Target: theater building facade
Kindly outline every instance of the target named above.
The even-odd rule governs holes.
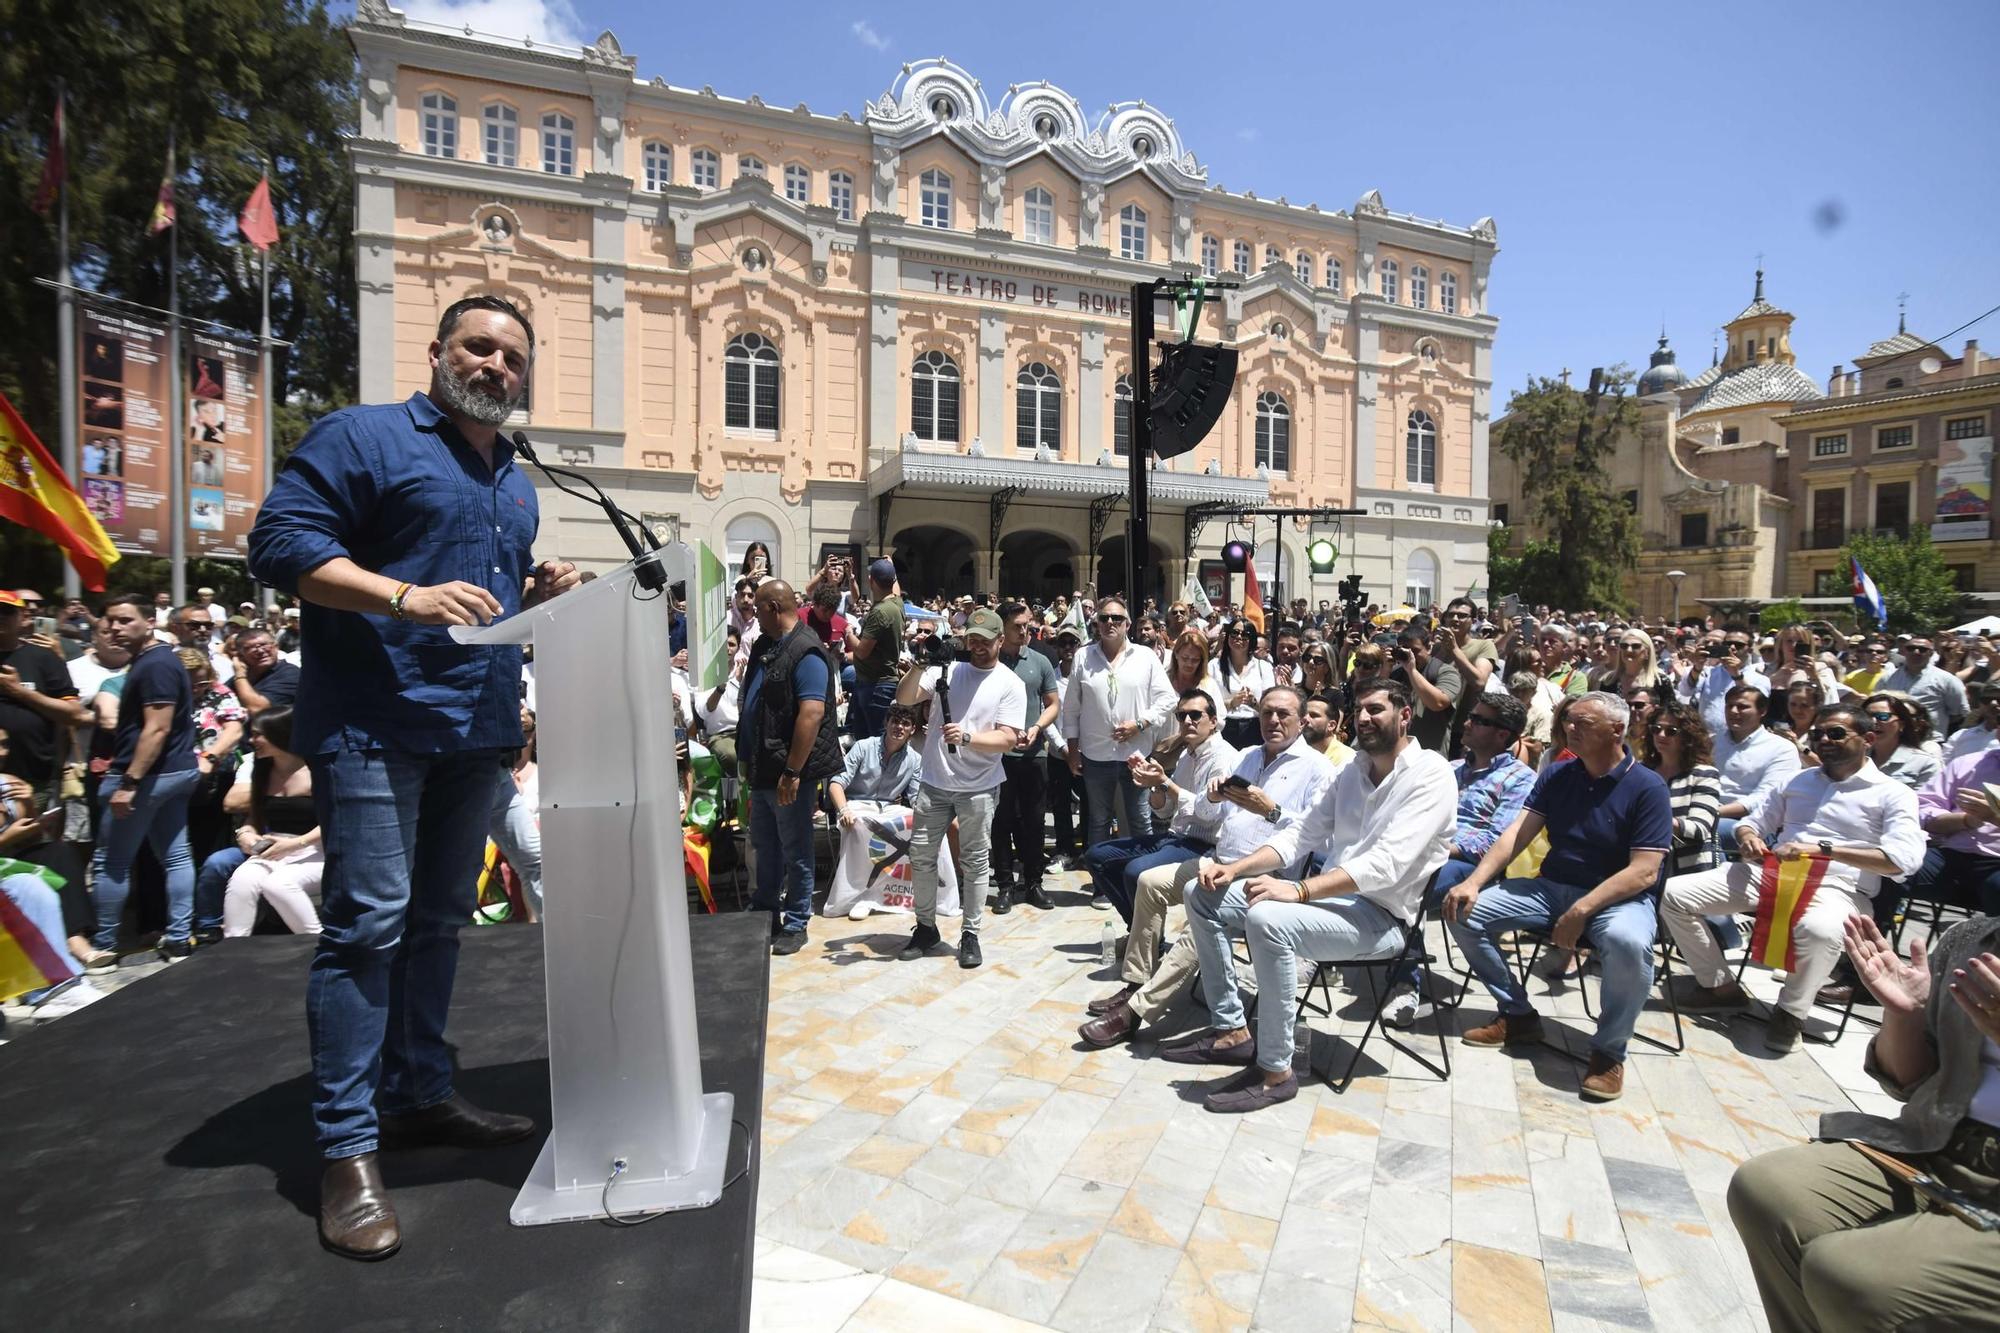
[[[1343,211],[1215,187],[1169,116],[1140,100],[1089,117],[1073,96],[1043,82],[992,90],[944,59],[910,64],[855,116],[643,79],[609,32],[583,50],[500,43],[413,22],[378,0],[361,0],[352,30],[363,90],[355,163],[362,400],[396,399],[428,385],[426,349],[444,307],[469,293],[501,293],[529,312],[539,343],[519,427],[655,526],[740,553],[763,540],[783,575],[800,581],[830,548],[894,554],[910,592],[985,590],[1037,595],[1123,585],[1132,283],[1200,272],[1240,283],[1204,304],[1196,336],[1237,347],[1239,372],[1224,418],[1198,447],[1152,471],[1149,592],[1173,590],[1230,536],[1254,538],[1261,574],[1289,596],[1333,599],[1339,576],[1358,571],[1370,600],[1440,599],[1484,581],[1491,339],[1486,290],[1497,238],[1490,218],[1462,227],[1391,212],[1373,191]],[[1311,577],[1303,553],[1314,532],[1298,521],[1231,527],[1205,505],[1350,506],[1336,572]],[[604,569],[623,555],[596,510],[545,489],[543,549]]]

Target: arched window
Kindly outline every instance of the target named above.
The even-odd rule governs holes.
[[[1240,240],[1233,243],[1232,256],[1232,262],[1234,271],[1247,275],[1251,272],[1252,264],[1252,251],[1249,244]]]
[[[458,123],[455,99],[443,92],[427,92],[420,97],[421,119],[421,141],[424,154],[433,157],[455,158],[457,154],[457,137]]]
[[[784,193],[788,201],[803,205],[808,203],[810,198],[810,171],[805,167],[796,163],[784,167]]]
[[[1134,397],[1133,377],[1129,373],[1118,377],[1114,385],[1113,452],[1116,457],[1129,457],[1131,449],[1131,430],[1130,407]]]
[[[829,203],[840,220],[851,222],[855,216],[854,178],[848,173],[837,171],[829,174]]]
[[[744,154],[739,156],[738,177],[753,176],[761,179],[767,175],[766,166],[763,160],[754,155]]]
[[[1412,307],[1420,309],[1428,309],[1429,273],[1425,265],[1413,265],[1410,272],[1409,291],[1409,302]]]
[[[761,544],[770,555],[769,569],[774,576],[782,569],[780,539],[777,527],[768,519],[758,515],[745,514],[732,519],[725,528],[726,566],[732,575],[741,568],[746,555],[753,544]]]
[[[559,112],[548,112],[541,117],[541,149],[543,171],[550,174],[574,175],[576,151],[575,124],[572,118]]]
[[[961,373],[955,362],[942,351],[930,351],[916,358],[912,376],[912,431],[918,438],[927,441],[956,443],[959,439]]]
[[[1147,216],[1145,210],[1136,204],[1129,204],[1121,208],[1119,216],[1120,238],[1120,254],[1123,259],[1144,261],[1147,257]]]
[[[691,182],[697,189],[712,190],[719,188],[719,155],[709,148],[698,148],[691,153]]]
[[[1439,275],[1439,309],[1450,315],[1458,313],[1458,302],[1457,279],[1455,273],[1446,270]]]
[[[1032,452],[1039,446],[1045,446],[1053,452],[1060,453],[1061,384],[1054,372],[1043,362],[1034,362],[1022,367],[1017,376],[1017,448],[1024,452]]]
[[[1436,603],[1439,571],[1438,559],[1430,552],[1421,548],[1411,552],[1407,568],[1404,598],[1406,604],[1420,611]]]
[[[1437,467],[1437,430],[1432,418],[1425,411],[1415,410],[1408,415],[1406,433],[1406,479],[1409,484],[1435,488]]]
[[[1306,252],[1302,250],[1295,254],[1294,266],[1297,279],[1300,284],[1309,288],[1314,285],[1314,273],[1315,267],[1311,256]]]
[[[1326,286],[1337,294],[1343,293],[1343,281],[1342,266],[1338,257],[1329,255],[1325,261]]]
[[[1023,197],[1023,240],[1041,244],[1053,244],[1054,202],[1051,192],[1038,186],[1026,191]]]
[[[1264,391],[1256,401],[1255,462],[1275,473],[1287,473],[1289,466],[1291,412],[1285,398],[1273,391]]]
[[[731,340],[725,351],[725,426],[727,430],[775,434],[779,427],[779,405],[781,378],[780,358],[776,346],[758,333],[744,333]]]
[[[1281,252],[1276,245],[1267,245],[1264,255],[1264,266],[1282,265],[1283,259]]]
[[[951,227],[952,184],[950,176],[940,170],[933,169],[924,171],[920,178],[920,202],[919,223],[924,226],[945,229]]]
[[[1217,276],[1220,271],[1220,258],[1221,248],[1219,238],[1213,235],[1204,235],[1201,244],[1201,260],[1203,273],[1207,276]]]
[[[485,105],[482,112],[484,159],[488,166],[515,167],[518,161],[518,115],[513,107],[503,103]]]
[[[1400,294],[1399,266],[1394,259],[1384,259],[1379,266],[1380,295],[1391,304],[1398,303]]]
[[[661,141],[650,141],[644,145],[642,157],[644,187],[647,191],[657,193],[668,187],[672,182],[672,149]]]

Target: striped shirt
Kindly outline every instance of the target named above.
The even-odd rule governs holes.
[[[1717,810],[1721,802],[1721,774],[1712,765],[1697,765],[1691,771],[1668,782],[1673,818],[1672,875],[1710,869],[1718,861],[1718,845],[1716,839]]]

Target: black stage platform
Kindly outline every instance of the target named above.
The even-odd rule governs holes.
[[[541,930],[517,925],[465,929],[450,1031],[459,1053],[459,1090],[482,1105],[535,1116],[542,1130],[528,1142],[485,1153],[433,1148],[383,1156],[405,1239],[399,1255],[371,1265],[334,1257],[318,1247],[315,1224],[319,1164],[312,1144],[303,997],[311,941],[261,936],[229,941],[0,1048],[0,1326],[17,1329],[252,1327],[275,1329],[740,1329],[748,1326],[768,979],[768,920],[760,914],[693,918],[691,936],[705,1089],[730,1092],[753,1141],[733,1130],[728,1173],[751,1166],[715,1206],[625,1227],[595,1221],[515,1229],[507,1210],[535,1161],[550,1120]]]

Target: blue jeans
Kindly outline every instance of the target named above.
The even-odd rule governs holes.
[[[750,834],[755,856],[755,883],[750,910],[770,913],[775,928],[790,932],[804,932],[811,917],[815,877],[815,856],[813,844],[813,818],[821,785],[816,782],[801,782],[790,806],[779,805],[777,788],[752,788]]]
[[[42,942],[57,964],[58,982],[76,976],[81,970],[68,949],[59,894],[35,874],[23,873],[0,878],[0,890],[14,905],[32,928],[42,936]],[[39,1000],[49,987],[38,987],[21,996],[21,1002],[31,1004]]]
[[[1588,893],[1587,889],[1539,878],[1505,880],[1482,891],[1465,921],[1447,924],[1473,971],[1494,998],[1502,1015],[1525,1015],[1533,1012],[1522,983],[1499,950],[1498,937],[1512,930],[1549,931],[1568,908]],[[1659,932],[1656,895],[1649,893],[1599,911],[1586,923],[1581,940],[1596,952],[1602,968],[1601,1008],[1591,1052],[1620,1063],[1653,979],[1653,948]]]
[[[1094,893],[1106,896],[1128,926],[1132,923],[1139,876],[1154,866],[1182,861],[1210,853],[1212,843],[1162,831],[1139,837],[1122,838],[1094,845],[1086,854],[1085,866],[1092,879]]]
[[[121,776],[107,773],[99,784],[100,809],[99,840],[95,861],[95,891],[97,930],[93,943],[99,949],[114,948],[129,892],[132,864],[142,844],[150,845],[164,870],[168,909],[167,940],[186,941],[190,936],[193,916],[194,872],[187,835],[187,807],[202,778],[197,768],[165,773],[149,773],[139,781],[134,802],[122,818],[114,814],[108,803],[124,782]]]
[[[1088,824],[1086,850],[1109,841],[1112,821],[1115,813],[1122,838],[1144,837],[1151,832],[1150,810],[1146,792],[1133,781],[1128,766],[1122,761],[1093,761],[1086,757],[1083,761],[1083,777],[1088,803]]]
[[[878,681],[856,681],[850,699],[850,717],[852,736],[855,741],[881,736],[885,728],[886,713],[894,701],[897,685],[897,678],[893,675]]]
[[[322,1155],[333,1160],[377,1149],[377,1098],[384,1112],[407,1113],[446,1101],[453,1095],[451,1053],[444,1034],[456,969],[459,930],[472,916],[495,783],[506,779],[500,751],[485,750],[425,755],[378,751],[340,751],[311,759],[313,795],[325,852],[319,946],[311,966],[307,1000],[314,1078],[314,1118]]]
[[[1251,908],[1242,881],[1218,893],[1193,884],[1185,893],[1184,906],[1215,1031],[1228,1031],[1246,1026],[1230,938],[1245,938],[1258,982],[1259,1010],[1255,1037],[1256,1063],[1262,1070],[1274,1073],[1291,1069],[1295,1052],[1297,961],[1346,962],[1394,956],[1403,946],[1404,924],[1376,904],[1355,894],[1307,903],[1264,901]]]
[[[195,883],[195,926],[198,931],[221,930],[225,895],[230,876],[248,860],[248,854],[239,847],[232,845],[216,850],[201,866]]]
[[[1477,862],[1452,855],[1439,870],[1426,901],[1426,919],[1434,919],[1448,891],[1468,876],[1476,868]],[[1415,988],[1421,994],[1427,976],[1421,963],[1415,963],[1391,976],[1389,983],[1391,989],[1398,985],[1407,984]]]

